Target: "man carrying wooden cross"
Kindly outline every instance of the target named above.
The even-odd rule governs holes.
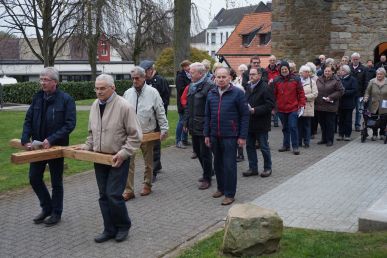
[[[135,66],[131,72],[131,77],[133,81],[133,87],[127,90],[124,94],[124,98],[135,107],[136,114],[140,122],[143,133],[155,132],[158,123],[160,129],[160,140],[167,138],[168,122],[162,100],[157,90],[145,82],[145,70],[139,66]],[[153,149],[154,141],[149,141],[141,144],[140,146],[144,159],[145,166],[144,179],[144,183],[142,191],[140,193],[141,196],[145,196],[151,194],[153,163]],[[133,158],[130,163],[129,174],[125,191],[123,194],[125,201],[135,198],[134,191],[133,192],[135,164]]]
[[[140,145],[142,140],[142,131],[134,109],[125,99],[116,94],[114,82],[112,76],[105,74],[101,74],[96,78],[95,87],[95,91],[98,99],[92,104],[90,112],[88,129],[89,133],[86,143],[83,147],[84,150],[113,154],[113,166],[94,163],[96,178],[100,196],[99,203],[104,223],[104,231],[94,239],[98,244],[114,238],[118,243],[126,239],[131,225],[131,221],[129,217],[125,203],[122,196],[128,176],[129,162]]]
[[[21,140],[21,144],[28,150],[39,148],[49,149],[52,145],[63,146],[69,146],[69,135],[75,127],[76,123],[76,110],[74,100],[66,93],[58,89],[59,77],[59,72],[53,67],[46,67],[40,74],[40,80],[41,90],[34,95],[30,106],[26,114]],[[60,221],[63,208],[63,177],[64,157],[54,159],[35,162],[30,162],[29,177],[30,183],[34,191],[39,199],[42,212],[32,220],[37,224],[43,223],[47,226],[51,226],[56,224]],[[47,164],[49,165],[51,178],[52,192],[51,197],[43,180],[43,175]]]

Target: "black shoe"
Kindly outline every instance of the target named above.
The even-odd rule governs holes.
[[[360,132],[360,127],[356,126],[355,129],[356,132]]]
[[[272,171],[271,169],[269,170],[265,170],[259,175],[262,177],[269,177],[271,175]]]
[[[104,233],[101,234],[94,238],[94,241],[97,243],[102,243],[107,241],[115,237],[113,236],[115,235],[111,235]]]
[[[326,144],[328,142],[322,141],[317,142],[318,145]]]
[[[60,222],[61,218],[59,215],[54,214],[52,215],[48,218],[44,220],[44,225],[48,227],[53,226]]]
[[[281,148],[277,150],[280,152],[290,151],[289,150],[291,149],[288,147],[283,147],[285,146],[281,147]]]
[[[300,155],[300,151],[297,149],[293,149],[293,154],[296,155]]]
[[[122,230],[118,231],[118,232],[115,237],[115,239],[117,242],[121,242],[125,240],[127,238],[129,230]]]
[[[46,218],[51,215],[49,214],[51,213],[46,213],[42,211],[39,215],[36,216],[33,220],[35,224],[40,224],[44,222],[45,218]]]
[[[192,145],[191,142],[187,141],[182,141],[182,143],[184,146],[188,146]]]
[[[258,176],[258,171],[253,171],[250,169],[247,171],[242,173],[243,177]]]
[[[333,145],[333,142],[330,142],[330,141],[326,143],[326,147],[327,146],[329,147]]]
[[[279,127],[279,124],[278,123],[274,123],[274,127]]]

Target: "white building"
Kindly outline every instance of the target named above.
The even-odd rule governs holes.
[[[255,13],[260,12],[266,12],[271,11],[271,3],[264,4],[262,1],[258,5],[254,5],[243,7],[231,9],[226,9],[222,8],[214,18],[209,25],[207,29],[198,34],[191,39],[191,46],[205,51],[210,55],[216,60],[218,61],[216,54],[223,45],[239,23],[242,19],[245,14]]]

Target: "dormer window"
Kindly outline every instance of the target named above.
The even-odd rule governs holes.
[[[257,33],[260,29],[261,28],[256,28],[252,30],[251,30],[246,33],[243,33],[241,34],[242,38],[242,45],[246,47],[248,47],[251,43],[252,41],[255,37]]]
[[[259,44],[262,45],[266,45],[270,42],[271,38],[271,32],[267,32],[269,33],[261,34],[259,36]]]

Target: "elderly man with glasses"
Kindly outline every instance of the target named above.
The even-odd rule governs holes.
[[[58,89],[59,77],[59,72],[53,67],[46,67],[40,74],[40,80],[41,90],[34,95],[30,106],[26,114],[21,141],[22,145],[28,150],[34,149],[40,146],[41,148],[48,149],[53,145],[64,146],[69,146],[69,135],[75,127],[76,123],[76,112],[74,100],[66,93]],[[40,214],[33,219],[35,224],[43,223],[47,226],[52,226],[56,224],[60,221],[63,208],[63,180],[64,158],[58,158],[56,159],[48,160],[30,163],[29,176],[31,186],[39,199],[42,210]],[[52,192],[51,197],[43,180],[43,176],[47,163],[50,169]]]
[[[251,57],[249,67],[248,67],[249,69],[243,73],[242,82],[242,86],[246,89],[247,85],[248,87],[249,79],[250,69],[253,68],[259,69],[261,72],[263,81],[268,82],[268,75],[265,69],[260,66],[261,62],[260,58],[258,55],[254,55],[256,56]]]

